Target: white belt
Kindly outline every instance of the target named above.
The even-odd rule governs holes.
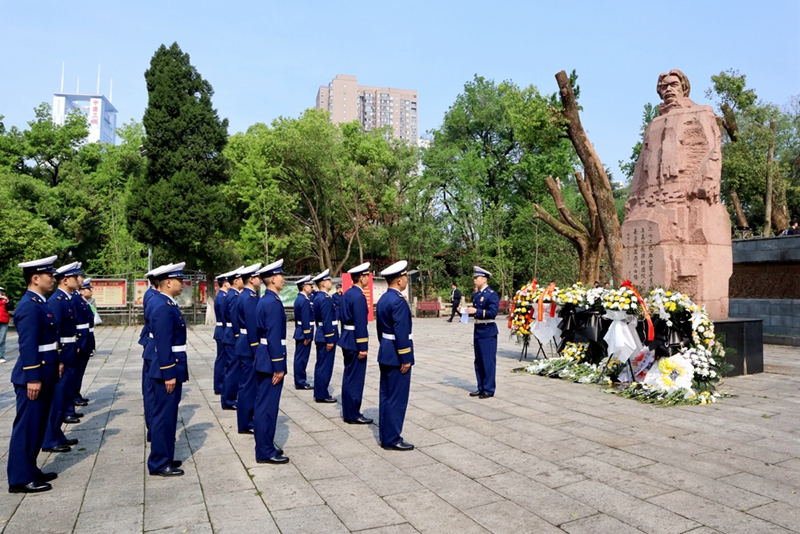
[[[215,326],[223,326],[223,322],[217,322],[216,321]]]
[[[331,322],[331,326],[338,326],[338,320],[335,320]],[[318,327],[323,327],[324,323],[317,323]]]
[[[355,330],[355,325],[343,325],[343,328],[344,330],[353,331]]]
[[[172,352],[186,352],[186,345],[182,345],[178,346],[172,346],[171,348]]]
[[[477,319],[476,317],[475,322],[476,323],[493,323],[496,321],[493,319]]]
[[[232,323],[226,323],[226,327],[231,328],[233,327]]]
[[[393,334],[382,334],[382,339],[396,340],[396,336]],[[413,339],[413,333],[411,333],[410,335],[409,333],[408,339]]]
[[[39,345],[38,348],[38,352],[46,352],[50,351],[57,350],[57,343],[50,343],[52,344],[43,345]]]
[[[260,338],[260,344],[264,345],[268,345],[268,340],[265,338]],[[281,341],[281,345],[285,347],[287,343],[285,339],[282,339]]]
[[[148,333],[148,337],[150,338],[154,338],[154,337],[153,333]]]
[[[95,329],[96,328],[92,327],[90,329],[89,327],[89,332],[92,333],[94,333]]]
[[[83,323],[85,324],[80,324],[76,326],[77,330],[89,329],[89,323]]]
[[[296,325],[301,327],[303,326],[302,322],[298,322],[300,321],[296,322]]]
[[[240,334],[244,334],[247,335],[247,333],[248,333],[246,329],[242,328],[240,328]]]
[[[59,342],[63,344],[74,343],[76,342],[76,336],[71,336],[73,337],[63,337],[59,339]]]

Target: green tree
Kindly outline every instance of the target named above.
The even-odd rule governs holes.
[[[85,115],[76,110],[68,114],[63,125],[58,125],[52,121],[52,110],[49,104],[43,103],[35,110],[35,120],[28,122],[29,128],[23,132],[21,138],[24,159],[34,163],[34,167],[28,167],[23,161],[19,171],[28,173],[45,180],[53,187],[57,186],[61,180],[60,172],[64,164],[74,159],[88,136],[88,123]]]
[[[145,76],[148,93],[148,105],[142,118],[146,135],[142,143],[148,166],[143,177],[134,177],[126,208],[128,223],[135,240],[161,246],[176,258],[186,260],[189,267],[199,267],[207,273],[210,286],[219,263],[230,259],[232,248],[228,238],[234,228],[230,205],[224,197],[222,187],[229,181],[227,161],[223,153],[227,140],[228,119],[220,119],[212,104],[213,88],[190,62],[189,56],[174,42],[169,48],[163,45],[155,52]]]

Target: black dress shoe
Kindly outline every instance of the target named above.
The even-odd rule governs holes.
[[[305,384],[305,385],[297,387],[296,385],[295,389],[298,390],[310,390],[314,387],[308,384]]]
[[[39,476],[37,477],[37,481],[40,482],[49,482],[56,479],[58,476],[58,474],[54,472],[49,472],[47,473],[43,473]]]
[[[74,406],[81,406],[81,407],[89,405],[88,404],[88,402],[83,400],[75,400],[73,403]]]
[[[257,462],[262,464],[266,463],[273,464],[284,464],[289,462],[289,458],[281,454],[277,454],[277,455],[271,458],[263,460],[257,460]]]
[[[238,434],[245,434],[254,435],[254,430],[252,429],[248,429],[243,431],[238,431]]]
[[[451,323],[452,321],[452,319],[448,319],[447,322]]]
[[[80,422],[80,418],[72,416],[68,416],[64,418],[62,422],[68,424],[75,424]]]
[[[68,452],[72,450],[70,446],[66,445],[57,445],[57,446],[50,448],[43,448],[42,451],[44,452],[59,453]]]
[[[370,424],[374,421],[372,419],[361,416],[357,419],[353,420],[345,420],[346,423],[350,424],[354,424],[365,425]]]
[[[68,439],[62,443],[62,445],[73,446],[78,444],[80,440],[76,439]]]
[[[276,450],[276,456],[283,456],[284,452],[283,449],[274,444],[273,445]]]
[[[221,395],[221,392],[215,391],[214,390],[214,395],[218,395],[217,396]]]
[[[84,402],[88,403],[91,400],[88,398],[83,396],[79,396],[79,399]]]
[[[476,397],[482,395],[482,392],[479,390],[475,390],[477,391],[474,391],[469,394],[471,398],[472,397]]]
[[[171,465],[173,468],[177,468],[181,467],[182,463],[182,461],[177,460],[173,460],[171,464]]]
[[[484,399],[491,398],[494,396],[493,394],[481,393],[479,396],[480,399]]]
[[[338,401],[334,398],[330,397],[329,398],[321,399],[315,399],[315,402],[318,403],[335,403]]]
[[[182,476],[184,473],[184,471],[171,465],[166,467],[166,468],[159,472],[149,473],[152,475],[165,477]]]
[[[52,485],[46,482],[33,481],[27,484],[21,485],[9,485],[9,493],[35,493],[40,492],[47,491],[52,489]]]
[[[76,412],[76,413],[73,414],[73,416],[79,418],[83,418],[85,414]]]
[[[227,407],[223,406],[222,409],[222,410],[231,411],[235,411],[236,409],[236,407],[235,406]]]
[[[390,446],[383,446],[384,450],[388,450],[409,451],[415,449],[414,445],[402,441],[396,445]]]

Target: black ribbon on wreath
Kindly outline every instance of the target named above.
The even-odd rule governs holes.
[[[644,319],[638,321],[637,330],[640,339],[649,349],[655,351],[655,358],[668,357],[678,352],[682,348],[690,346],[692,338],[691,314],[687,311],[683,311],[678,313],[673,314],[671,318],[672,325],[670,326],[667,321],[659,317],[655,317],[653,322],[655,331],[653,341],[647,342],[647,325]]]
[[[584,360],[590,363],[599,363],[605,356],[607,352],[607,345],[603,338],[607,332],[611,322],[602,318],[602,312],[592,309],[579,308],[574,305],[565,305],[558,315],[563,319],[559,324],[562,334],[562,340],[558,348],[559,353],[563,350],[567,342],[580,343],[588,343],[587,354]]]

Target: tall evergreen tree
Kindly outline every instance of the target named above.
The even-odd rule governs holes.
[[[222,187],[229,179],[227,162],[223,154],[227,139],[228,119],[220,119],[212,104],[213,88],[190,62],[189,56],[175,42],[169,47],[162,45],[155,53],[145,77],[149,97],[143,120],[146,135],[141,149],[147,158],[147,172],[133,182],[127,208],[128,224],[136,240],[161,246],[177,258],[187,261],[187,266],[201,268],[211,276],[217,264],[228,257],[230,248],[227,238],[232,230],[231,210],[222,193]]]

